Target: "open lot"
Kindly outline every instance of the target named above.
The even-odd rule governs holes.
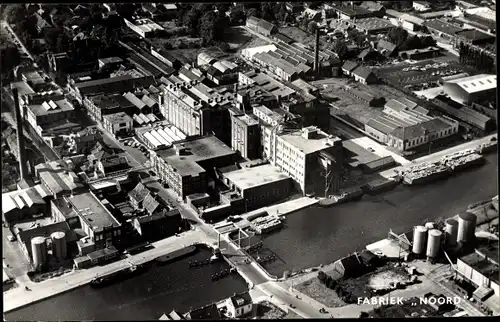
[[[244,28],[238,26],[227,29],[224,35],[224,40],[229,44],[230,48],[239,52],[246,48],[251,48],[270,44],[267,41],[260,37],[256,36],[249,32]]]
[[[279,32],[289,37],[297,42],[307,46],[314,46],[315,40],[315,39],[314,35],[307,32],[297,27],[289,26],[291,27],[284,27],[279,29]]]
[[[335,106],[330,112],[339,116],[348,115],[353,119],[364,124],[370,119],[378,116],[382,113],[383,107],[374,107],[370,106],[366,103],[352,94],[357,91],[371,94],[374,98],[385,98],[386,101],[400,97],[406,97],[406,95],[394,89],[389,89],[388,86],[376,84],[372,85],[366,85],[345,79],[336,79],[331,82],[321,81],[321,83],[314,84],[321,89],[321,93],[324,98]]]
[[[403,305],[389,305],[378,308],[375,308],[372,312],[367,312],[370,318],[398,318],[438,316],[438,315],[435,309],[428,305],[420,303],[420,299],[415,298],[407,300]]]
[[[347,305],[338,295],[334,290],[330,289],[321,283],[317,277],[315,277],[293,287],[298,291],[310,297],[324,305],[331,308],[336,307],[341,307]]]
[[[126,151],[138,164],[143,165],[149,160],[148,155],[149,157],[149,152],[144,153],[140,149],[140,147],[144,145],[138,142],[135,138],[126,138],[128,139],[123,139],[119,141],[124,145],[125,152]],[[128,144],[127,146],[127,142],[129,142]]]
[[[386,80],[394,84],[403,85],[413,85],[426,83],[437,82],[441,77],[455,75],[460,73],[467,72],[471,74],[474,73],[474,69],[467,68],[454,61],[443,61],[427,60],[412,64],[398,64],[388,67],[379,68],[374,71],[378,77]]]

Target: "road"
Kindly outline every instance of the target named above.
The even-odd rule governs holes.
[[[5,268],[12,278],[17,278],[24,275],[30,268],[30,264],[27,260],[25,256],[18,243],[9,241],[7,237],[12,234],[8,228],[2,227],[2,231],[3,239],[2,237],[3,262],[9,266]]]
[[[10,36],[14,38],[15,39],[13,39],[16,46],[23,52],[34,62],[36,61],[24,45],[20,40],[17,35],[11,27],[6,21],[2,20],[3,21],[0,21],[1,28],[2,28],[6,29],[9,33]]]

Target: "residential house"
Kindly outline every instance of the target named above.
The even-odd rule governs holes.
[[[262,19],[253,16],[248,18],[247,17],[246,26],[249,28],[253,30],[266,36],[270,36],[270,35],[278,32],[278,28],[274,25]]]
[[[235,294],[226,301],[226,304],[228,315],[233,318],[239,318],[248,314],[252,312],[253,308],[253,302],[251,297],[248,291],[239,294]]]
[[[216,304],[214,303],[194,310],[189,311],[186,315],[187,320],[220,320],[221,318],[219,311]]]
[[[287,11],[297,14],[302,12],[304,7],[303,6],[301,3],[297,2],[286,2],[285,6],[286,6]]]
[[[352,76],[353,76],[355,80],[363,84],[372,84],[376,82],[377,80],[376,76],[370,68],[363,66],[359,66],[352,72]]]
[[[422,30],[424,28],[425,20],[416,16],[408,14],[402,14],[398,19],[398,21],[402,28],[414,32]]]
[[[163,314],[160,318],[159,320],[185,320],[185,317],[180,313],[175,310],[174,309],[171,313],[167,314]]]
[[[39,33],[43,32],[44,29],[52,27],[51,26],[51,24],[44,19],[40,14],[36,13],[34,15],[37,21],[36,22],[36,28]]]
[[[126,157],[121,155],[109,155],[104,158],[102,158],[96,162],[97,169],[102,175],[106,176],[112,173],[128,169],[129,167],[128,162]]]
[[[141,183],[138,183],[134,189],[128,193],[129,199],[133,207],[138,210],[143,208],[143,202],[146,196],[151,193],[149,189]]]
[[[163,209],[162,211],[152,215],[141,216],[133,220],[133,225],[137,232],[146,240],[151,242],[166,238],[178,233],[182,222],[182,218],[178,209],[170,210]]]
[[[417,1],[413,1],[413,7],[415,11],[422,12],[430,11],[432,8],[432,6],[430,2],[424,1],[419,0]]]
[[[397,48],[397,46],[388,40],[383,39],[378,42],[376,47],[379,52],[387,57],[391,57],[394,55]]]
[[[361,7],[373,13],[374,13],[375,16],[379,17],[383,17],[385,13],[386,9],[383,4],[380,3],[376,1],[364,1],[360,4],[360,8]]]
[[[361,60],[362,62],[375,61],[381,58],[381,54],[377,51],[370,47],[365,49],[357,56],[358,60]]]
[[[359,66],[359,63],[356,63],[358,62],[347,60],[342,67],[342,69],[343,73],[347,76],[351,76],[353,71]]]

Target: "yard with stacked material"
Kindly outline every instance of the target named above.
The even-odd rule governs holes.
[[[314,277],[294,287],[298,291],[310,297],[324,305],[331,308],[336,307],[341,307],[347,305],[338,295],[334,290],[330,289],[320,282],[318,278]]]
[[[432,61],[424,61],[413,64],[398,64],[393,66],[375,69],[375,73],[378,77],[391,83],[401,86],[412,85],[436,82],[441,78],[445,76],[450,76],[466,72],[470,74],[476,73],[473,69],[464,66],[455,61],[439,61],[441,62],[430,60]]]
[[[374,271],[355,278],[349,278],[341,280],[340,284],[343,290],[354,298],[370,296],[374,291],[387,291],[393,289],[395,284],[399,284],[400,285],[410,283],[411,277],[404,267],[400,266],[395,267],[395,263],[388,263]]]
[[[384,106],[372,107],[365,101],[361,99],[357,95],[368,94],[376,99],[385,97],[385,101],[402,97],[406,97],[406,95],[396,90],[384,85],[375,84],[373,85],[365,85],[351,80],[343,79],[335,79],[335,82],[328,83],[324,82],[315,85],[321,89],[322,96],[336,107],[331,109],[331,113],[341,116],[346,115],[358,122],[365,124],[370,119],[381,115]]]
[[[257,310],[256,317],[260,319],[300,319],[302,318],[290,309],[288,313],[279,308],[275,305],[269,302],[265,301],[257,304]]]

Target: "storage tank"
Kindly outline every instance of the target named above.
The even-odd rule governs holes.
[[[436,258],[439,252],[441,245],[442,232],[436,229],[431,229],[433,230],[429,230],[428,237],[426,256],[429,258]]]
[[[55,232],[51,235],[52,243],[52,253],[55,258],[59,260],[61,260],[66,259],[67,253],[67,246],[66,237],[64,232]]]
[[[414,228],[413,245],[412,250],[414,254],[423,255],[424,253],[426,248],[427,236],[427,228],[423,226],[417,226]]]
[[[44,263],[47,259],[47,250],[46,239],[43,237],[34,237],[31,241],[33,263],[35,267],[38,267]]]
[[[475,238],[475,234],[476,222],[477,218],[474,214],[467,212],[459,213],[458,224],[457,241],[461,243],[467,243],[472,242]]]
[[[445,239],[446,245],[452,246],[456,245],[457,241],[458,226],[458,222],[454,219],[447,219],[445,223]]]

